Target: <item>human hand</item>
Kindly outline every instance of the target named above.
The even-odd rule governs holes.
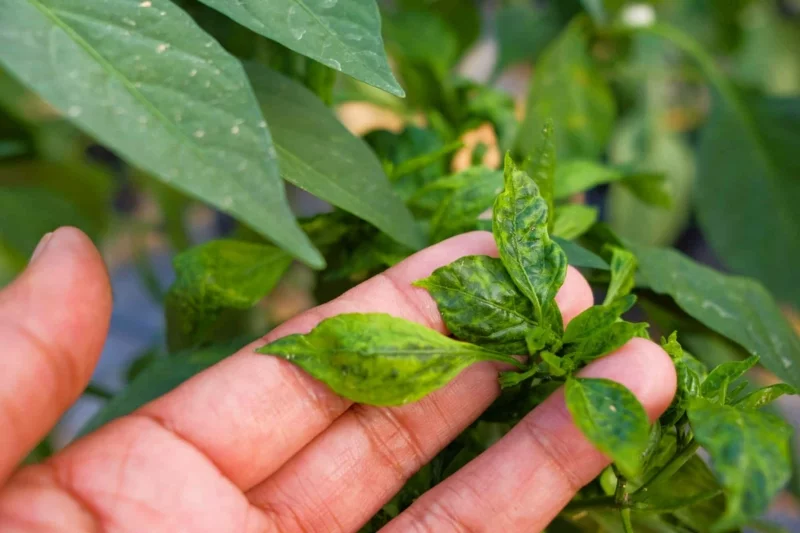
[[[251,344],[162,397],[69,446],[44,463],[11,471],[85,389],[106,337],[111,308],[111,294],[104,264],[90,241],[77,230],[62,227],[40,248],[26,271],[0,294],[0,429],[0,531],[7,532],[296,532],[354,532],[403,486],[403,482],[481,414],[499,394],[496,368],[490,363],[475,364],[442,389],[413,404],[392,408],[352,405],[283,359],[255,354],[262,341]],[[419,499],[383,530],[389,532],[503,531],[509,533],[542,530],[582,486],[595,478],[609,462],[574,427],[559,390],[533,411],[493,447]],[[459,236],[422,251],[334,300],[291,319],[267,335],[267,341],[292,333],[305,333],[324,318],[346,312],[388,312],[445,332],[435,304],[426,291],[409,284],[463,255],[496,253],[491,234],[478,232]],[[675,368],[666,354],[650,341],[635,338],[618,351],[585,367],[581,375],[617,380],[635,392],[653,420],[667,408],[675,391]],[[571,268],[557,300],[566,321],[592,305],[591,288],[578,272]]]

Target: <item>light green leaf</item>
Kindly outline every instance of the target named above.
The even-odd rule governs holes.
[[[611,267],[599,256],[575,243],[571,241],[554,236],[553,239],[563,250],[567,254],[568,264],[577,267],[589,268],[608,271]]]
[[[247,224],[314,267],[324,262],[294,221],[278,174],[277,163],[269,134],[240,63],[195,24],[189,16],[168,0],[0,0],[0,63],[81,127],[132,163],[193,196],[211,204]]]
[[[444,198],[432,216],[430,222],[431,241],[437,242],[458,234],[477,229],[479,220],[482,215],[488,216],[496,197],[503,187],[499,172],[481,172],[472,174],[473,178],[462,186],[454,190]]]
[[[467,256],[434,271],[430,277],[417,281],[413,285],[427,289],[436,302],[440,313],[448,329],[456,338],[479,345],[498,352],[521,355],[527,353],[525,337],[526,331],[535,326],[531,302],[518,290],[499,259],[486,256]]]
[[[566,384],[565,391],[566,403],[574,422],[585,436],[602,452],[611,458],[625,475],[632,477],[641,469],[642,456],[649,443],[650,424],[644,408],[630,390],[618,383],[604,379],[582,378],[569,378]]]
[[[270,292],[293,261],[288,254],[273,246],[261,244],[228,240],[216,240],[190,249],[176,256],[173,261],[177,276],[167,295],[166,302],[168,341],[171,351],[187,348],[204,342],[224,309],[249,309]]]
[[[667,188],[666,176],[662,174],[650,172],[627,174],[624,179],[619,182],[620,186],[624,187],[629,191],[640,201],[646,205],[663,209],[668,209],[672,207],[672,198]]]
[[[565,348],[565,354],[574,360],[583,361],[590,361],[611,353],[620,348],[630,340],[635,337],[648,338],[647,331],[649,324],[645,323],[633,323],[620,320],[606,327],[595,330],[591,335],[569,344]]]
[[[635,284],[635,274],[637,269],[638,263],[635,256],[630,252],[620,247],[614,246],[610,246],[612,257],[610,266],[611,270],[611,279],[604,302],[606,305],[615,300],[630,293]]]
[[[769,413],[741,410],[731,406],[715,404],[703,399],[694,399],[689,407],[688,414],[695,438],[710,455],[713,468],[728,497],[726,510],[722,520],[715,525],[714,530],[720,532],[745,523],[749,520],[761,516],[774,496],[789,479],[791,472],[789,441],[792,432],[790,426],[780,418]]]
[[[784,381],[796,387],[800,386],[800,340],[786,320],[770,294],[756,281],[745,278],[725,275],[697,263],[676,251],[633,245],[632,250],[639,261],[639,272],[644,280],[656,293],[670,295],[684,311],[716,332],[738,343],[752,354],[760,356],[760,362]]]
[[[534,306],[534,317],[541,326],[544,318],[543,310],[554,298],[565,279],[567,264],[566,256],[559,246],[550,239],[547,230],[547,220],[548,216],[546,203],[533,180],[525,173],[517,169],[511,158],[507,154],[504,173],[505,188],[496,198],[493,213],[493,233],[497,243],[500,257],[508,272],[523,294],[529,298]]]
[[[685,352],[677,339],[677,335],[674,331],[667,340],[662,338],[661,345],[673,361],[677,376],[677,389],[676,394],[670,406],[660,419],[665,426],[676,424],[684,414],[692,398],[699,396],[701,383],[705,378],[707,374],[701,363]]]
[[[727,362],[720,365],[711,370],[706,378],[702,383],[700,387],[700,395],[709,400],[717,400],[723,404],[728,397],[728,386],[741,377],[751,368],[758,363],[758,356],[752,356],[743,361],[737,361]]]
[[[624,173],[617,169],[596,162],[592,160],[575,159],[559,163],[556,169],[555,180],[555,199],[565,199],[575,194],[589,190],[597,186],[619,180],[624,177]]]
[[[336,393],[357,402],[375,405],[399,405],[414,401],[445,385],[469,365],[482,360],[493,360],[519,365],[513,358],[449,338],[420,324],[385,314],[343,314],[324,320],[307,335],[290,335],[259,348],[258,352],[281,357],[299,366],[315,378],[324,382]]]
[[[536,184],[540,194],[545,200],[547,204],[548,220],[548,230],[552,232],[555,218],[554,199],[554,185],[556,162],[556,149],[554,143],[553,121],[548,119],[544,121],[540,138],[532,153],[530,159],[526,160],[523,168],[530,176]]]
[[[621,316],[623,314],[632,308],[636,301],[635,295],[627,295],[614,300],[610,303],[605,305],[598,305],[590,307],[571,320],[564,333],[563,339],[565,343],[573,343],[581,341],[593,336],[601,330],[606,328],[617,322]]]
[[[424,245],[424,240],[411,214],[398,196],[394,193],[379,161],[364,142],[350,133],[318,98],[299,83],[261,65],[252,62],[245,65],[263,113],[272,131],[282,177],[301,188],[371,223],[401,243],[417,249]]]
[[[293,50],[364,82],[399,96],[404,96],[404,92],[393,76],[388,64],[383,45],[380,15],[375,0],[200,0],[228,16],[240,24]]]
[[[798,390],[788,384],[780,383],[779,384],[771,385],[752,392],[734,403],[737,408],[745,410],[756,410],[768,405],[783,395],[794,395],[798,394]]]
[[[588,49],[588,22],[583,16],[574,20],[544,52],[537,66],[529,94],[527,114],[519,132],[515,145],[518,153],[527,155],[537,143],[545,120],[553,119],[555,127],[555,143],[559,159],[584,158],[593,158],[601,154],[609,137],[616,112],[614,101],[609,86],[596,70]]]
[[[559,237],[563,239],[575,239],[586,233],[597,220],[598,216],[598,212],[596,208],[580,204],[566,204],[558,207],[555,212],[555,221],[552,233],[554,237]]]

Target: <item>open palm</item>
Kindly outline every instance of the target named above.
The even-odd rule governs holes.
[[[260,342],[243,349],[164,396],[80,440],[41,464],[14,471],[20,460],[43,437],[86,386],[104,342],[111,310],[111,294],[105,267],[91,242],[77,230],[63,227],[44,241],[27,270],[0,295],[0,531],[36,532],[354,532],[403,486],[405,481],[475,419],[499,394],[495,368],[489,362],[472,366],[449,385],[418,402],[398,408],[380,408],[348,403],[286,361],[253,353]],[[421,498],[384,529],[391,532],[539,531],[555,516],[579,488],[596,477],[609,461],[592,447],[572,424],[560,390],[538,407],[497,444]],[[425,291],[409,284],[463,255],[495,253],[491,234],[473,233],[456,237],[423,251],[326,304],[301,314],[270,333],[267,339],[308,331],[324,317],[355,311],[388,312],[445,332],[435,304]],[[675,389],[674,366],[659,346],[636,338],[614,354],[587,367],[582,375],[615,379],[633,390],[654,420],[669,404]],[[590,287],[577,271],[571,269],[557,299],[566,321],[592,304]]]

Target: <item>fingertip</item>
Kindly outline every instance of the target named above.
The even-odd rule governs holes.
[[[576,268],[569,266],[567,272],[564,283],[557,294],[555,300],[561,311],[563,319],[565,324],[593,305],[594,301],[592,290],[588,282]]]

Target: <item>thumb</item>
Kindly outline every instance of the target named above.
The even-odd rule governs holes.
[[[111,308],[111,292],[107,273],[100,255],[88,237],[75,228],[62,228],[45,236],[39,244],[27,269],[10,285],[0,293],[0,429],[0,486],[19,462],[48,432],[67,408],[78,398],[88,382],[100,353],[108,330]]]

